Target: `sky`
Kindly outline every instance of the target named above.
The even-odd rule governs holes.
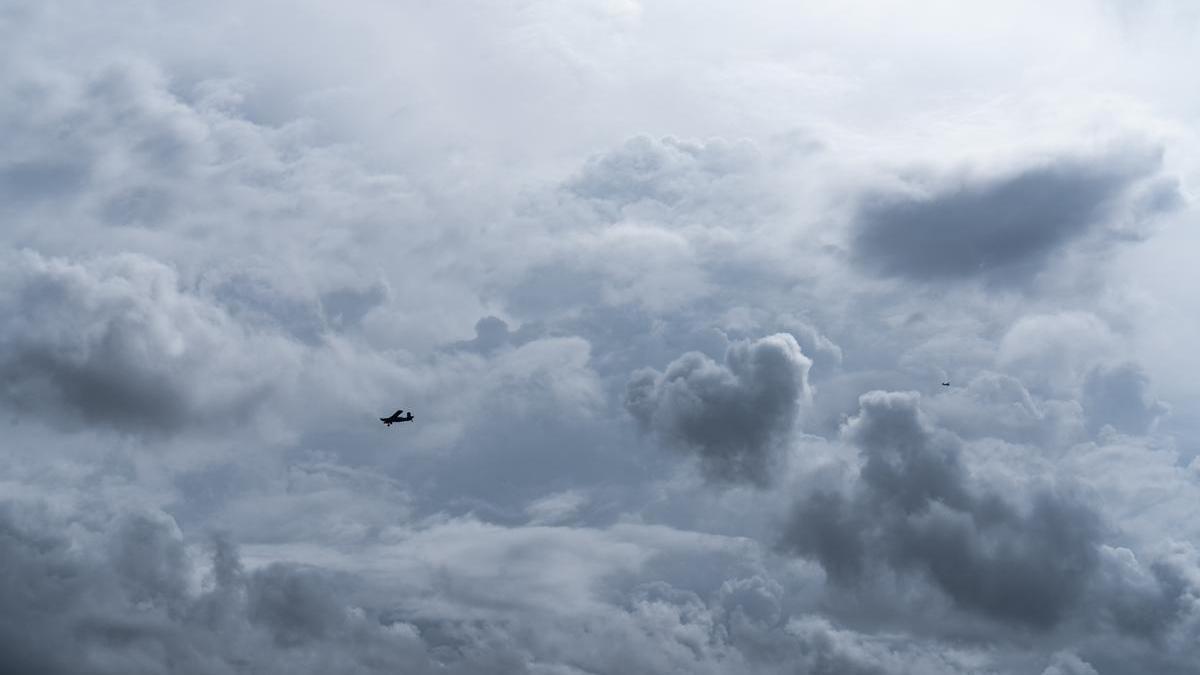
[[[979,3],[590,0],[204,2],[11,0],[0,2],[0,613],[0,673],[90,674],[379,673],[1103,674],[1200,673],[1200,388],[1197,212],[1200,12],[1192,3],[1085,0]],[[376,420],[402,407],[416,420],[386,428]]]

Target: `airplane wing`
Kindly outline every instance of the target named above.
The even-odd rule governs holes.
[[[392,417],[398,417],[402,416],[404,410],[400,409],[393,413]]]

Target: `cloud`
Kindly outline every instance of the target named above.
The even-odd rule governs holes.
[[[801,351],[796,339],[788,334],[777,334],[751,342],[741,341],[729,346],[722,365],[697,352],[687,353],[669,364],[663,373],[648,368],[633,374],[626,388],[625,406],[642,428],[698,456],[705,475],[716,481],[767,484],[780,447],[789,437],[801,406],[811,395],[806,377],[812,362]]]
[[[526,506],[525,511],[530,517],[530,523],[535,525],[552,524],[557,524],[571,519],[588,500],[587,496],[578,491],[569,490],[556,493],[537,499]]]
[[[985,369],[963,385],[958,385],[922,402],[923,407],[937,416],[938,423],[967,439],[995,438],[1017,443],[1028,443],[1045,447],[1058,447],[1085,438],[1082,406],[1074,399],[1036,399],[1019,378]]]
[[[365,673],[399,669],[408,672],[433,672],[435,667],[414,631],[387,627],[346,601],[346,583],[335,575],[293,565],[279,564],[244,572],[235,551],[225,539],[214,542],[207,579],[202,589],[193,588],[188,551],[173,520],[158,513],[131,513],[112,522],[61,521],[41,510],[6,503],[0,511],[0,559],[9,572],[0,588],[7,617],[0,625],[0,648],[7,667],[21,672],[60,673],[234,673],[248,668],[263,673],[339,671]],[[73,541],[59,533],[62,525],[72,526],[82,541]]]
[[[1016,3],[966,9],[897,5],[863,13],[843,4],[558,2],[474,3],[470,12],[402,2],[280,8],[215,0],[201,8],[121,0],[103,6],[14,0],[0,12],[0,406],[6,419],[0,552],[4,665],[21,672],[875,673],[1193,672],[1197,657],[1196,477],[1186,361],[1191,304],[1187,193],[1196,174],[1195,94],[1177,86],[1180,66],[1197,61],[1187,13]],[[403,405],[418,423],[385,430],[375,419]],[[922,390],[920,403],[899,394],[859,396],[875,389]],[[975,167],[899,175],[892,167]],[[1096,150],[1096,138],[1147,139]],[[44,499],[41,513],[9,502]]]
[[[1088,372],[1083,383],[1083,407],[1087,417],[1089,429],[1094,433],[1107,424],[1120,433],[1135,434],[1144,434],[1152,430],[1158,419],[1169,412],[1170,407],[1153,396],[1149,389],[1149,379],[1137,364],[1127,362],[1114,365],[1098,365]]]
[[[1123,352],[1119,338],[1104,320],[1091,312],[1065,311],[1048,314],[1030,314],[1022,316],[1010,326],[1000,339],[996,351],[996,364],[1002,371],[1020,378],[1024,386],[1042,393],[1064,397],[1077,396],[1080,381],[1095,364],[1118,357]]]
[[[1043,671],[1042,675],[1098,675],[1096,669],[1076,655],[1068,651],[1055,653],[1050,664]]]
[[[791,654],[836,655],[842,648],[820,640],[824,630],[808,630],[795,640],[778,631],[780,585],[762,576],[729,578],[710,599],[663,581],[608,582],[619,571],[626,580],[653,553],[719,552],[732,542],[655,528],[628,528],[605,532],[546,527],[500,528],[467,521],[436,523],[410,537],[398,551],[409,552],[415,579],[378,585],[378,580],[325,567],[277,562],[247,566],[230,540],[218,535],[199,550],[185,542],[173,519],[157,511],[54,513],[34,505],[6,501],[0,508],[0,562],[8,571],[0,583],[6,613],[0,624],[0,649],[8,669],[49,673],[315,673],[513,673],[550,672],[658,672],[682,668],[707,674],[746,669],[754,656],[738,649],[766,639]],[[398,574],[407,561],[393,553],[378,570]],[[596,644],[622,644],[622,650],[597,649]],[[778,672],[773,663],[761,663],[766,672]]]
[[[716,139],[700,142],[670,137],[656,138],[640,135],[628,140],[615,150],[590,158],[576,177],[565,185],[565,191],[596,209],[601,216],[612,223],[627,219],[687,224],[691,222],[726,225],[751,222],[777,205],[777,197],[767,190],[763,178],[764,158],[758,147],[748,140],[734,141]]]
[[[139,255],[104,256],[82,264],[29,252],[9,252],[0,293],[0,309],[13,318],[0,332],[0,368],[5,380],[0,398],[10,409],[34,413],[57,425],[97,424],[135,433],[169,433],[205,425],[232,426],[250,416],[273,385],[271,367],[286,368],[292,350],[286,340],[246,331],[214,303],[184,291],[171,268]],[[256,360],[260,367],[246,367]]]
[[[478,320],[474,327],[476,337],[470,340],[455,343],[452,347],[456,349],[476,352],[486,355],[509,345],[513,339],[513,335],[505,321],[496,316],[488,315]]]
[[[848,495],[821,491],[800,500],[782,541],[786,549],[816,558],[835,582],[852,585],[878,568],[917,572],[925,576],[960,607],[1004,621],[1041,628],[1054,626],[1076,606],[1097,566],[1102,530],[1099,516],[1071,495],[1053,490],[1034,490],[1023,503],[975,489],[961,460],[961,442],[951,434],[933,427],[922,413],[916,393],[874,391],[860,397],[860,412],[846,423],[842,434],[862,452],[863,465]]]
[[[1047,460],[1035,448],[1025,464],[1001,444],[987,443],[974,448],[934,425],[922,410],[922,400],[912,392],[871,392],[862,396],[859,413],[844,424],[843,439],[859,449],[860,462],[847,483],[813,487],[797,500],[781,540],[782,549],[816,560],[831,580],[835,601],[853,608],[869,596],[870,615],[887,614],[890,602],[904,602],[906,616],[914,602],[929,602],[933,588],[963,614],[956,630],[977,631],[992,644],[1004,644],[1006,630],[995,625],[970,627],[975,616],[1018,631],[1033,629],[1076,645],[1076,654],[1053,656],[1048,673],[1092,663],[1102,672],[1135,672],[1151,659],[1162,672],[1186,672],[1187,650],[1162,650],[1153,645],[1172,643],[1192,626],[1193,562],[1184,550],[1135,553],[1114,543],[1131,536],[1114,528],[1113,520],[1131,523],[1109,507],[1109,500],[1126,501],[1112,487],[1121,483],[1169,483],[1171,474],[1141,477],[1110,464],[1092,466],[1088,471],[1126,472],[1125,480],[1099,483],[1073,462],[1062,469],[1069,480],[1035,473]],[[1128,461],[1142,464],[1159,460],[1131,447]],[[1109,496],[1098,504],[1083,496],[1089,493]],[[1078,466],[1092,465],[1098,453],[1080,459]],[[929,619],[940,611],[934,602]],[[1011,664],[1000,672],[1020,670]]]
[[[493,516],[501,522],[525,522],[523,510],[530,501],[558,492],[630,476],[632,451],[618,452],[622,428],[606,423],[610,405],[605,384],[595,369],[592,346],[582,338],[545,336],[481,355],[460,347],[441,351],[428,373],[436,379],[428,390],[418,392],[431,411],[428,423],[437,424],[441,441],[433,445],[439,461],[420,461],[405,469],[406,480],[427,481],[425,496],[441,507],[461,514],[464,508]],[[414,405],[418,418],[425,419]]]
[[[880,196],[867,199],[858,216],[852,236],[852,255],[865,268],[884,275],[925,282],[978,279],[1001,286],[1025,286],[1049,267],[1053,256],[1090,234],[1108,232],[1111,237],[1125,224],[1109,222],[1119,214],[1125,197],[1161,169],[1160,154],[1135,148],[1118,150],[1090,159],[1063,158],[992,178],[962,177],[953,184],[906,196]],[[1160,207],[1149,209],[1149,215],[1172,208],[1176,200],[1151,200]],[[1161,191],[1161,185],[1154,183],[1152,189]]]

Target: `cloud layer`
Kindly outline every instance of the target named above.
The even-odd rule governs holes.
[[[440,4],[351,2],[342,7],[120,0],[102,6],[17,0],[0,9],[0,409],[5,428],[0,470],[0,671],[62,673],[1045,673],[1195,673],[1200,622],[1200,469],[1193,345],[1200,337],[1193,268],[1196,94],[1178,85],[1197,58],[1194,11],[1096,2],[947,5],[599,0]],[[417,422],[385,428],[376,419],[400,406]]]

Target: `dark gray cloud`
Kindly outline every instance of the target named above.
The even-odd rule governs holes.
[[[475,335],[473,339],[456,342],[450,345],[448,349],[468,351],[486,355],[511,345],[513,337],[507,322],[495,316],[489,315],[479,319],[474,326]]]
[[[508,323],[502,319],[493,315],[488,315],[479,319],[474,326],[475,335],[474,339],[454,342],[447,349],[472,352],[487,356],[510,347],[518,347],[535,339],[545,333],[544,327],[537,323],[526,323],[516,330],[511,330]],[[571,331],[562,331],[563,334],[571,334]]]
[[[275,643],[284,647],[292,647],[322,640],[334,634],[345,620],[348,609],[343,598],[338,595],[336,585],[317,570],[276,563],[255,573],[247,590],[247,616],[252,620],[267,627]]]
[[[1108,222],[1118,213],[1123,198],[1161,169],[1161,155],[1136,148],[1089,159],[1062,159],[991,179],[963,178],[949,187],[935,187],[927,194],[871,197],[859,211],[852,235],[852,253],[862,266],[885,275],[924,281],[979,279],[1002,285],[1025,285],[1041,272],[1069,243],[1109,227],[1113,233],[1129,224]],[[1136,208],[1144,218],[1172,208],[1177,200],[1160,198]],[[1149,192],[1156,195],[1165,190],[1160,183],[1151,182]]]
[[[625,406],[643,429],[653,432],[665,441],[696,453],[707,477],[728,482],[748,482],[763,485],[768,482],[780,444],[788,439],[802,404],[810,397],[807,374],[812,362],[802,352],[794,337],[779,333],[753,342],[741,341],[730,346],[721,365],[699,352],[687,353],[669,364],[664,372],[646,368],[634,374],[626,387]]]
[[[875,391],[860,397],[861,411],[844,425],[844,437],[859,448],[864,463],[849,493],[821,491],[800,499],[784,537],[784,548],[817,559],[833,581],[846,585],[859,584],[865,575],[888,569],[917,572],[931,581],[960,608],[1007,622],[1043,629],[1055,626],[1081,607],[1101,568],[1100,548],[1105,532],[1100,516],[1078,498],[1063,490],[1036,489],[1024,497],[997,494],[974,485],[961,460],[962,448],[957,437],[933,426],[921,412],[917,393]]]

